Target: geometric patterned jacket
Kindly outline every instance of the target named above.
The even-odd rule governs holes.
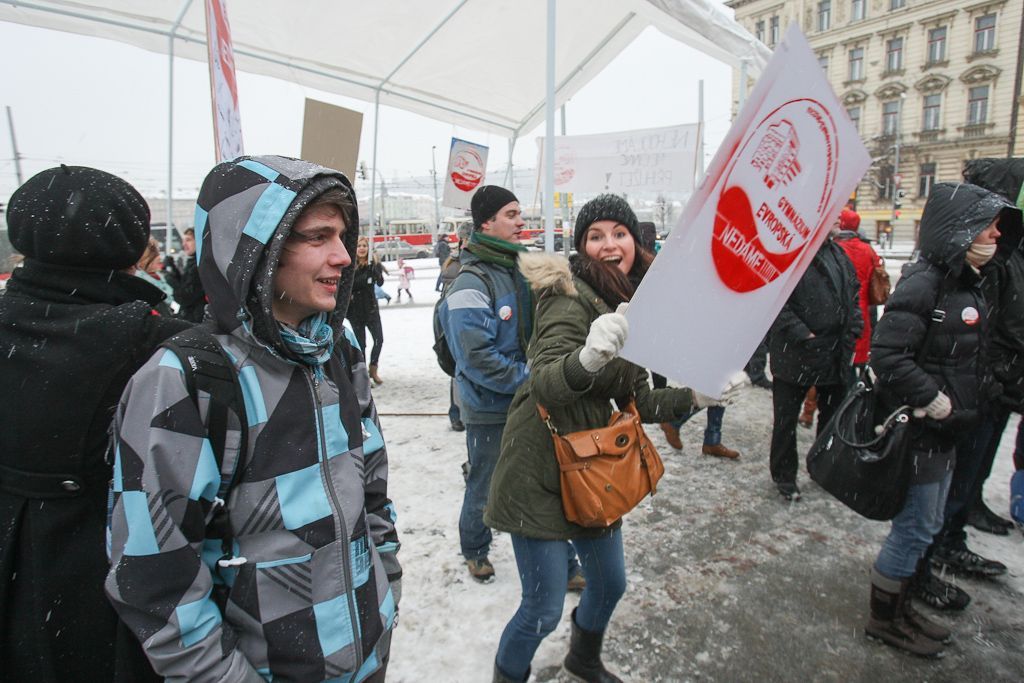
[[[206,681],[325,680],[362,681],[378,669],[388,653],[397,610],[394,582],[401,578],[394,508],[387,495],[387,455],[361,352],[342,332],[343,305],[334,313],[335,348],[319,383],[306,365],[296,361],[281,340],[270,312],[271,279],[284,241],[300,211],[315,197],[336,186],[352,191],[344,175],[316,165],[280,157],[245,157],[215,167],[204,184],[196,210],[197,260],[219,341],[232,359],[242,388],[248,425],[229,424],[225,460],[237,457],[238,429],[248,429],[244,467],[226,501],[234,537],[234,559],[228,568],[217,564],[222,555],[220,540],[205,537],[221,476],[205,428],[208,397],[200,390],[198,403],[189,397],[178,355],[163,348],[133,377],[122,397],[115,419],[114,507],[110,523],[111,568],[105,587],[117,611],[140,640],[156,672],[168,678]],[[348,302],[352,276],[350,265],[339,284],[338,301]],[[358,231],[350,228],[343,239],[353,255]],[[359,225],[354,210],[345,225]]]

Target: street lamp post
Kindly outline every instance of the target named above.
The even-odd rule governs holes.
[[[435,238],[441,231],[441,223],[438,192],[436,164],[436,145],[432,147],[432,170],[433,184],[435,215]]]

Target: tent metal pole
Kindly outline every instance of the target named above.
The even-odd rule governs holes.
[[[506,175],[506,186],[514,195],[515,191],[514,168],[513,159],[517,137],[514,135],[509,138],[508,161],[508,165]]]
[[[567,232],[570,215],[569,203],[568,199],[570,193],[563,193],[561,208],[562,219],[561,234],[563,238],[563,250],[565,257],[569,256],[570,235]],[[560,107],[561,119],[561,136],[565,137],[567,133],[566,112],[566,106],[564,102]]]
[[[545,224],[545,252],[554,252],[554,167],[555,77],[556,0],[547,0],[547,40],[546,91],[546,130],[544,150],[545,174],[544,208]]]
[[[704,153],[704,129],[705,125],[704,110],[704,80],[700,79],[698,83],[698,133],[699,137],[698,152],[698,161],[697,168],[698,176],[697,180],[703,176],[705,168]]]
[[[170,247],[171,233],[173,226],[173,148],[174,114],[174,45],[175,35],[183,20],[186,13],[190,7],[192,0],[184,0],[177,17],[168,34],[168,160],[165,241],[164,247],[165,251]],[[196,239],[201,240],[202,236],[197,234]]]
[[[418,52],[422,49],[445,24],[449,22],[454,15],[469,1],[467,0],[461,0],[457,6],[456,6],[418,43],[378,85],[378,89],[388,83],[395,74]]]
[[[379,88],[375,98],[374,109],[374,133],[372,155],[371,190],[370,203],[369,202],[370,210],[368,236],[368,255],[371,260],[373,258],[374,244],[375,199],[376,183],[377,156],[379,120]]]
[[[736,111],[737,116],[745,103],[747,92],[747,60],[742,58],[740,65],[739,89],[738,94],[737,113]]]

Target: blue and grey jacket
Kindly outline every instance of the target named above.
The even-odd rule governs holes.
[[[476,274],[463,271],[455,279],[440,306],[439,317],[452,355],[456,362],[456,378],[462,421],[468,424],[501,424],[505,422],[513,395],[529,375],[525,351],[520,344],[518,330],[519,323],[515,287],[511,270],[496,264],[485,262],[466,249],[460,258],[462,266],[472,265],[487,273],[495,296],[492,302],[487,285]]]
[[[256,157],[220,164],[206,179],[196,207],[197,257],[219,341],[233,361],[243,390],[248,423],[244,468],[226,503],[234,536],[234,567],[218,566],[221,543],[205,536],[220,478],[206,430],[207,404],[201,391],[198,404],[188,396],[178,355],[162,349],[133,377],[123,396],[115,419],[116,441],[111,528],[111,569],[105,588],[119,614],[141,641],[155,671],[169,679],[205,681],[326,680],[362,681],[378,669],[388,650],[397,607],[393,584],[401,577],[394,508],[387,495],[387,456],[361,355],[343,334],[341,325],[352,282],[351,266],[342,275],[333,322],[335,347],[321,382],[286,349],[271,314],[272,278],[284,240],[303,208],[327,189],[340,187],[351,193],[349,181],[339,173],[301,161],[276,157]],[[225,584],[229,590],[223,611],[212,597]],[[354,255],[357,231],[351,228],[343,239]],[[345,224],[359,225],[354,210]]]

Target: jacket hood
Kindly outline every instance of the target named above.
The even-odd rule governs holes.
[[[1021,237],[1021,211],[1000,195],[977,186],[965,183],[940,183],[933,186],[923,212],[920,231],[920,254],[923,259],[935,264],[943,265],[955,276],[959,276],[965,265],[965,255],[972,242],[996,217],[1002,215],[998,229],[1002,234],[998,243],[998,254],[1004,257],[1016,249]]]
[[[354,277],[355,252],[359,223],[355,193],[348,179],[340,172],[301,160],[277,156],[242,157],[217,165],[205,179],[197,201],[195,217],[196,255],[200,277],[218,330],[251,338],[287,357],[291,357],[282,341],[272,313],[273,278],[284,242],[301,212],[314,200],[328,190],[341,187],[349,196],[354,207],[344,218],[347,227],[343,241],[354,263],[343,270],[337,293],[337,305],[330,321],[337,338],[341,333]]]
[[[529,283],[532,289],[537,293],[549,292],[559,295],[577,296],[573,281],[568,260],[559,255],[540,252],[529,252],[518,255],[517,264],[520,272]]]

